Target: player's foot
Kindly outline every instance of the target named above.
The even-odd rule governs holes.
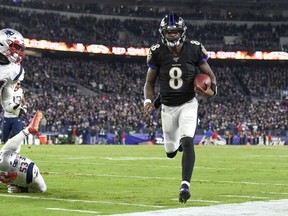
[[[39,128],[39,124],[43,116],[42,112],[41,111],[37,111],[34,116],[28,127],[28,130],[30,134],[36,134],[38,132]]]
[[[190,194],[189,188],[186,184],[182,184],[181,189],[180,187],[179,200],[180,203],[184,203],[184,205],[191,196],[191,192]]]

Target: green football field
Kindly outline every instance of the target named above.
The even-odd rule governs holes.
[[[42,145],[40,146],[22,146],[21,154],[33,160],[39,167],[48,187],[47,192],[42,194],[7,194],[5,184],[0,184],[0,216],[47,216],[101,215],[126,214],[133,212],[140,212],[201,206],[207,206],[231,203],[241,203],[251,201],[260,201],[288,199],[288,146],[195,146],[196,160],[191,186],[192,198],[185,204],[179,204],[178,196],[181,179],[181,152],[173,159],[166,158],[163,146],[140,145],[142,146],[98,145]]]

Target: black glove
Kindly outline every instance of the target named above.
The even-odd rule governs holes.
[[[20,104],[16,104],[13,108],[15,111],[20,105]],[[11,103],[10,102],[10,104],[11,104]]]
[[[25,121],[27,118],[26,119],[27,115],[27,111],[25,109],[21,108],[20,107],[20,111],[18,117],[23,121]]]

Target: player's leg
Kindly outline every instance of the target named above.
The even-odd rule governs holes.
[[[178,117],[178,113],[174,111],[178,110],[175,108],[168,107],[164,105],[163,104],[163,109],[161,110],[161,114],[162,126],[164,142],[164,147],[168,158],[174,158],[176,155],[178,150],[179,144],[179,136]]]
[[[1,151],[5,150],[9,150],[16,151],[18,153],[20,152],[21,144],[23,140],[24,138],[25,140],[26,134],[22,131],[20,132],[16,135],[14,136],[5,143],[1,150]]]
[[[19,133],[23,128],[23,124],[20,118],[15,118],[12,124],[11,132],[10,137],[11,138]]]
[[[2,137],[1,141],[3,144],[6,143],[9,138],[11,130],[13,120],[10,120],[13,118],[5,118],[5,116],[3,120],[2,133]]]
[[[29,183],[29,189],[28,187],[29,193],[42,193],[46,191],[47,189],[47,187],[44,179],[40,172],[40,171],[36,164],[34,164],[32,176],[32,181],[30,185]]]
[[[3,147],[2,147],[1,151],[4,150],[10,150],[15,151],[19,153],[20,151],[22,141],[24,140],[29,133],[32,134],[34,134],[38,132],[39,124],[42,117],[42,113],[39,111],[37,111],[28,127],[27,127],[20,132],[16,135],[7,141]]]
[[[195,155],[193,139],[194,138],[198,120],[198,103],[196,99],[194,99],[189,103],[184,104],[181,108],[181,112],[179,120],[180,130],[180,135],[181,139],[180,141],[183,149],[182,162],[182,179],[179,197],[179,202],[185,203],[189,199],[191,195],[189,189],[195,162]]]

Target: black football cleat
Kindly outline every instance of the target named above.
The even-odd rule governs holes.
[[[180,187],[179,200],[180,203],[184,203],[184,205],[191,196],[191,192],[190,194],[189,188],[186,184],[182,184],[181,189]]]

